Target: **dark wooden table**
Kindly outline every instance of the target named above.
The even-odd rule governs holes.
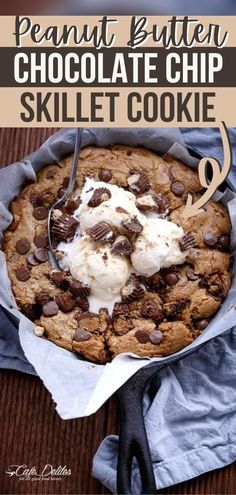
[[[57,414],[53,402],[49,393],[38,378],[11,371],[0,371],[0,378],[0,494],[103,494],[110,493],[91,477],[91,468],[93,456],[101,441],[107,434],[117,434],[117,405],[114,397],[94,415],[85,419],[62,421]],[[48,137],[57,130],[45,129],[0,129],[0,166],[2,167],[22,158],[37,148]],[[228,494],[232,495],[236,493],[236,467],[232,465],[223,469],[208,473],[192,480],[161,491],[164,494]],[[11,464],[24,464],[30,467],[35,466],[41,470],[45,464],[50,464],[55,467],[64,466],[71,470],[72,475],[63,477],[61,481],[21,481],[14,476],[10,477],[4,473]]]

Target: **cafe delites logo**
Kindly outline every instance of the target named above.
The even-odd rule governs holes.
[[[5,473],[10,477],[16,477],[20,481],[57,481],[61,480],[65,477],[71,476],[71,470],[66,466],[59,466],[55,467],[50,464],[45,464],[41,469],[36,466],[27,466],[26,464],[16,465],[9,465]]]

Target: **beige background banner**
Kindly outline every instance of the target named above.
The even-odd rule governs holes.
[[[173,122],[164,122],[159,118],[152,122],[145,121],[142,112],[142,120],[135,122],[129,122],[127,115],[127,102],[128,96],[131,91],[138,91],[143,98],[145,93],[149,92],[148,88],[140,90],[125,88],[115,88],[114,91],[120,93],[119,98],[115,98],[116,102],[115,109],[115,121],[111,122],[110,107],[110,98],[107,96],[98,96],[95,103],[102,105],[102,109],[97,109],[96,117],[102,119],[99,121],[91,122],[91,113],[95,113],[94,106],[94,99],[91,103],[91,93],[94,93],[94,89],[83,88],[83,95],[81,99],[81,117],[90,119],[90,122],[81,119],[76,122],[76,96],[77,90],[70,88],[58,88],[53,91],[53,88],[44,88],[39,90],[31,88],[22,90],[22,88],[2,88],[0,91],[0,105],[1,109],[0,118],[0,127],[56,127],[60,126],[67,127],[80,126],[93,127],[116,126],[133,127],[154,127],[163,126],[161,127],[191,126],[218,127],[220,121],[225,121],[227,127],[234,127],[236,123],[234,104],[236,100],[236,88],[217,88],[216,93],[216,98],[209,100],[215,103],[215,109],[210,111],[208,115],[215,115],[215,122],[202,122],[201,104],[199,104],[200,111],[199,116],[199,121],[193,118],[193,122],[188,122],[184,117],[182,122],[177,122],[177,113]],[[36,122],[36,114],[33,122],[23,122],[20,115],[22,111],[27,113],[21,104],[21,94],[28,91],[33,94],[42,93],[43,97],[49,92],[53,95],[57,92],[59,103],[59,112],[57,117],[54,112],[55,108],[55,101],[53,96],[50,97],[47,105],[52,121],[48,121],[44,118]],[[204,88],[204,90],[197,88],[182,89],[171,89],[171,93],[175,96],[174,101],[176,101],[176,94],[181,92],[184,96],[187,92],[199,93],[200,103],[203,92],[212,92],[213,88]],[[68,108],[67,115],[75,120],[66,122],[62,115],[62,93],[64,93],[64,104],[67,103]],[[156,89],[151,88],[151,92],[159,96],[166,90],[164,88]],[[98,88],[95,92],[101,93],[105,94],[111,92],[108,88]],[[194,118],[194,99],[189,106],[190,113]],[[135,106],[133,110],[142,110],[143,106],[142,102]],[[36,100],[29,102],[34,111],[36,108]]]
[[[133,127],[138,126],[200,126],[211,127],[218,126],[219,122],[225,121],[227,126],[235,126],[235,116],[234,103],[236,99],[236,87],[224,88],[213,87],[177,88],[149,87],[148,83],[144,88],[118,87],[87,87],[79,88],[73,87],[59,88],[55,85],[49,88],[8,87],[0,89],[0,102],[1,106],[0,127],[36,127],[81,126],[85,125],[90,127],[117,126]],[[68,17],[29,16],[33,30],[39,31],[35,24],[41,24],[40,37],[50,25],[55,27],[61,37],[65,25],[75,25],[82,36],[84,25],[88,24],[92,28],[99,25],[100,29],[102,16]],[[196,23],[201,22],[205,27],[204,35],[207,34],[210,25],[221,25],[221,38],[227,30],[229,34],[225,47],[236,46],[236,31],[235,26],[236,16],[215,16],[211,17],[203,16],[191,16],[190,19],[196,19]],[[118,21],[111,24],[109,30],[109,35],[115,34],[115,41],[111,47],[126,47],[130,34],[131,16],[111,16],[107,16]],[[1,16],[0,46],[15,47],[15,16]],[[160,32],[163,26],[169,25],[171,16],[148,16],[145,28],[148,32],[153,32],[153,26],[158,26]],[[22,39],[22,50],[26,47],[53,47],[52,43],[44,40],[41,44],[34,44],[29,31]],[[139,112],[139,118],[130,121],[128,111],[128,101],[132,92],[140,94],[138,103],[134,97],[133,111],[135,116]],[[210,109],[208,113],[214,120],[207,120],[203,110],[205,94],[209,92],[216,95],[209,98],[209,103],[214,105],[214,109]],[[162,44],[156,44],[151,35],[136,49],[141,51],[145,47],[161,48]],[[164,101],[163,93],[169,92],[172,106],[172,115],[171,119],[165,118],[170,104],[168,98]],[[28,110],[25,110],[21,102],[23,94],[28,92],[31,96],[28,102]],[[41,101],[46,95],[48,100],[44,107],[45,113],[36,112],[41,106]],[[184,113],[184,106],[181,102],[187,94],[192,92]],[[92,47],[94,43],[81,43],[82,48]],[[204,48],[210,45],[206,43],[201,45],[193,44],[197,51],[198,46]],[[111,93],[120,94],[111,100]],[[151,97],[146,96],[148,92],[152,93]],[[33,118],[24,118],[25,114]],[[68,46],[74,46],[71,41]],[[95,97],[94,93],[101,93]],[[194,28],[190,28],[191,34]]]
[[[103,16],[29,16],[33,24],[39,24],[42,28],[42,34],[50,26],[58,26],[58,30],[62,35],[63,25],[76,25],[82,33],[83,25],[88,24],[92,27],[101,25],[99,22]],[[225,46],[236,46],[236,16],[190,16],[189,19],[196,19],[205,26],[205,34],[210,24],[217,24],[221,26],[222,36],[225,31],[230,32]],[[130,16],[112,16],[106,15],[111,19],[115,19],[119,22],[110,24],[109,33],[114,33],[116,37],[113,46],[126,46],[129,39],[131,18]],[[1,16],[0,42],[0,46],[16,46],[14,33],[15,31],[15,16]],[[148,16],[148,23],[145,29],[150,33],[153,29],[153,25],[158,25],[161,31],[163,26],[167,25],[172,16]],[[35,46],[31,39],[30,32],[22,38],[22,47]],[[151,35],[142,46],[151,47],[155,47]],[[45,41],[39,46],[53,46],[50,42]],[[91,46],[93,45],[83,44],[80,46]],[[74,46],[71,42],[66,46]],[[179,19],[183,19],[183,16],[179,16]],[[206,42],[203,46],[209,46]],[[197,24],[192,24],[193,28]],[[141,16],[137,16],[138,20]]]

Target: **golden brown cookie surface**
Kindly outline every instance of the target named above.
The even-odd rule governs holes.
[[[141,211],[154,207],[165,213],[169,219],[182,226],[185,232],[190,232],[196,239],[197,247],[190,250],[186,263],[160,272],[148,279],[140,277],[141,290],[136,291],[136,298],[116,304],[111,318],[105,310],[100,310],[99,315],[89,312],[88,287],[76,285],[67,274],[53,275],[47,258],[47,219],[48,209],[67,187],[71,161],[70,156],[58,165],[50,165],[39,172],[37,183],[27,186],[12,204],[13,222],[4,239],[4,250],[14,294],[19,308],[36,323],[39,333],[61,347],[77,352],[89,360],[100,363],[106,362],[121,352],[131,352],[143,356],[164,356],[175,352],[187,345],[203,330],[219,308],[231,285],[230,258],[228,251],[230,224],[228,214],[222,205],[209,201],[204,213],[185,222],[182,213],[188,192],[199,193],[201,189],[196,172],[170,157],[162,158],[145,149],[117,145],[109,148],[88,147],[82,150],[77,178],[78,192],[87,176],[126,188],[139,187],[138,196]],[[78,205],[71,202],[64,213],[69,216]],[[121,245],[128,257],[131,248],[127,243]],[[155,193],[161,199],[157,205]],[[128,236],[132,240],[133,233],[128,231]],[[139,175],[131,182],[129,177]]]

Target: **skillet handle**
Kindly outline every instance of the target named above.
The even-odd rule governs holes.
[[[151,377],[157,372],[157,368],[143,367],[118,390],[120,426],[119,439],[118,465],[117,472],[117,494],[132,494],[131,487],[131,482],[132,462],[135,457],[139,466],[142,485],[142,494],[155,494],[156,487],[151,458],[144,422],[143,413],[143,397],[146,386]]]

